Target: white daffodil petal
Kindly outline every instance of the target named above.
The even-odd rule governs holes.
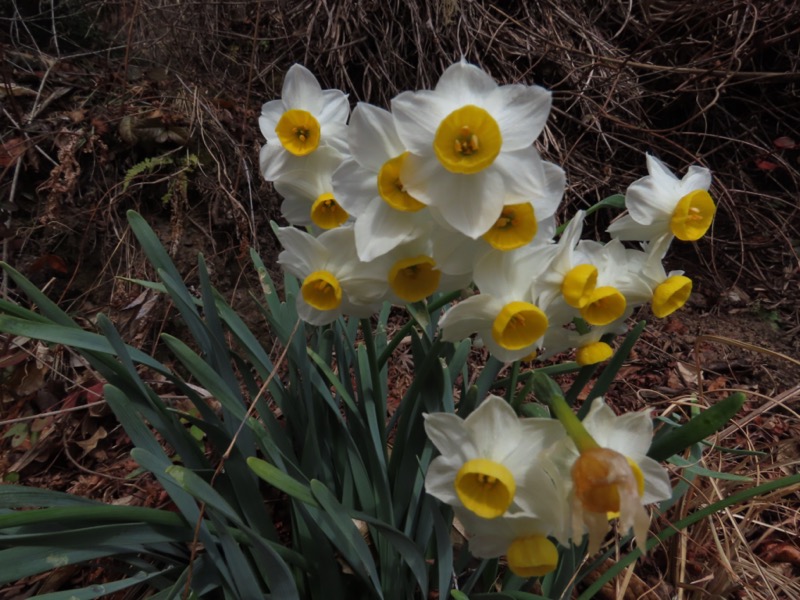
[[[367,211],[371,204],[379,201],[375,174],[365,169],[355,160],[351,158],[344,161],[334,172],[331,178],[334,196],[341,207],[354,217],[358,218]]]
[[[334,89],[322,90],[322,95],[323,105],[319,113],[321,122],[334,122],[344,124],[347,120],[350,113],[350,107],[347,96],[342,91]]]
[[[454,479],[462,463],[455,464],[443,456],[434,459],[429,466],[425,478],[425,488],[426,492],[441,501],[449,505],[460,506],[461,502],[457,495],[454,483]]]
[[[486,233],[497,220],[502,211],[505,189],[502,175],[497,171],[486,171],[467,176],[450,173],[442,169],[430,183],[429,195],[436,199],[436,208],[449,225],[470,238],[475,239]],[[411,190],[413,195],[423,202],[422,198]]]
[[[513,452],[520,442],[520,421],[513,409],[505,399],[494,395],[490,395],[465,419],[465,424],[479,451],[488,452],[493,460],[501,462]]]
[[[616,430],[617,439],[613,449],[629,457],[640,457],[645,456],[652,442],[653,434],[653,424],[649,409],[644,411],[626,413],[617,417],[614,426]]]
[[[283,100],[277,99],[263,104],[261,114],[258,121],[261,132],[265,139],[270,140],[276,140],[276,134],[275,129],[285,109]]]
[[[301,109],[316,115],[323,108],[323,98],[321,86],[314,75],[307,68],[295,63],[286,73],[282,90],[282,98],[286,106],[293,109]]]
[[[285,197],[281,204],[280,209],[281,214],[287,222],[294,226],[303,227],[307,227],[313,224],[310,214],[310,204],[307,199],[293,195],[280,194]]]
[[[626,206],[632,219],[642,225],[649,225],[656,221],[662,220],[671,214],[671,204],[668,197],[676,195],[679,184],[678,180],[659,183],[653,176],[647,176],[631,184],[626,192]]]
[[[310,325],[316,326],[320,326],[329,324],[336,320],[342,313],[340,309],[324,311],[319,310],[311,306],[306,302],[300,293],[296,300],[296,308],[299,318]]]
[[[284,249],[278,257],[278,263],[291,274],[301,280],[325,263],[328,253],[322,243],[309,234],[292,227],[279,228],[276,234],[281,245]]]
[[[668,218],[664,216],[648,225],[643,225],[634,220],[630,214],[625,214],[615,220],[607,229],[608,232],[612,237],[621,241],[643,241],[650,240],[659,235],[667,228],[668,222]]]
[[[443,413],[424,413],[424,427],[426,434],[438,451],[444,456],[451,457],[455,461],[463,462],[474,455],[477,451],[463,420],[457,414]]]
[[[439,323],[442,330],[442,340],[447,341],[459,341],[477,332],[490,330],[492,322],[497,313],[502,307],[502,303],[494,298],[487,294],[480,294],[466,299],[449,309],[441,319]]]
[[[705,168],[693,165],[690,166],[680,184],[681,190],[681,196],[685,195],[694,190],[703,190],[708,191],[711,185],[711,172]]]
[[[645,488],[644,495],[641,500],[642,504],[648,504],[665,500],[671,498],[673,492],[668,473],[662,465],[656,461],[648,457],[643,457],[636,462],[641,471],[645,480]]]
[[[392,114],[387,111],[366,103],[358,103],[351,116],[348,131],[348,139],[350,151],[356,160],[362,165],[377,173],[387,161],[403,153],[405,148],[397,135]]]
[[[376,199],[357,220],[355,226],[356,244],[359,255],[361,259],[368,262],[382,256],[400,245],[411,241],[427,233],[429,228],[424,216],[417,213],[407,213],[395,211],[380,199]]]
[[[499,102],[502,106],[501,110],[491,112],[498,115],[497,121],[502,133],[504,150],[514,151],[530,146],[543,130],[550,112],[552,101],[551,93],[540,87],[517,84],[502,86],[493,91],[488,101],[489,107]]]
[[[463,60],[448,67],[439,79],[435,88],[436,92],[442,95],[457,98],[459,103],[464,104],[474,103],[475,100],[495,90],[499,86],[492,78],[478,67]]]
[[[425,90],[414,92],[403,92],[391,101],[391,111],[395,121],[397,132],[404,146],[414,154],[429,157],[433,155],[432,139],[441,121],[447,114],[447,108],[443,106],[441,101],[434,92]]]

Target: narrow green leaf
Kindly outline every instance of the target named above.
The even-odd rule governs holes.
[[[61,529],[65,524],[68,528],[75,524],[56,522],[47,526],[48,530],[42,532],[41,527],[26,527],[14,529],[14,533],[3,533],[0,537],[4,545],[13,543],[22,546],[47,545],[56,545],[66,547],[113,546],[118,548],[118,553],[124,552],[126,547],[139,547],[143,545],[162,545],[190,541],[193,537],[193,530],[182,523],[177,526],[154,525],[147,523],[116,523],[108,525],[95,525],[89,520],[86,527]]]
[[[392,550],[398,552],[415,577],[422,597],[427,597],[428,585],[427,566],[423,555],[419,547],[408,537],[384,521],[359,512],[353,511],[350,516],[366,522],[387,539]]]
[[[148,573],[141,571],[128,578],[112,582],[100,584],[95,584],[83,588],[43,594],[35,596],[36,600],[91,600],[124,590],[134,586],[142,585],[154,580],[168,577],[177,570],[173,567]]]
[[[381,583],[370,550],[350,516],[326,487],[320,482],[316,480],[311,480],[310,485],[312,492],[329,519],[328,525],[333,529],[328,532],[331,541],[339,550],[352,569],[366,581],[371,582],[375,593],[382,598]]]
[[[701,467],[694,462],[685,459],[677,455],[675,455],[666,460],[668,462],[694,474],[694,475],[724,480],[742,482],[750,482],[754,480],[750,477],[728,473],[720,472]]]
[[[0,485],[0,508],[15,508],[13,509],[36,507],[83,506],[88,505],[92,506],[101,505],[98,501],[62,492],[10,484]]]
[[[19,272],[5,262],[0,261],[0,268],[7,272],[11,278],[16,284],[31,301],[37,305],[42,314],[55,324],[69,328],[73,328],[80,329],[78,325],[62,310],[54,303],[31,282]]]
[[[747,399],[742,392],[737,392],[707,409],[683,425],[671,431],[655,440],[648,453],[649,457],[660,462],[664,461],[674,455],[679,454],[691,445],[701,441],[723,428],[739,411]]]
[[[171,278],[177,281],[181,281],[181,276],[163,245],[158,237],[143,217],[133,210],[128,210],[127,215],[128,221],[132,231],[139,242],[149,261],[157,270],[161,270],[168,274]],[[185,294],[189,296],[188,290],[184,286]]]
[[[79,329],[75,326],[65,326],[57,324],[29,321],[6,315],[0,315],[0,331],[52,343],[56,343],[83,350],[111,355],[117,355],[109,342],[104,336]],[[133,359],[162,373],[168,372],[165,366],[145,353],[132,347],[128,346],[126,348]]]
[[[518,591],[501,591],[503,592],[485,593],[481,593],[473,594],[470,598],[470,600],[549,600],[546,597],[539,595]]]
[[[87,548],[69,548],[54,546],[30,546],[28,547],[17,547],[0,550],[0,584],[4,584],[14,582],[29,576],[47,572],[60,567],[82,563],[102,557],[113,556],[119,553],[119,548],[112,546],[102,546]],[[132,547],[124,549],[128,552],[139,553],[145,551],[143,547]]]
[[[261,459],[254,457],[250,457],[246,460],[248,465],[258,477],[262,479],[266,482],[290,496],[303,503],[318,507],[319,505],[308,486],[298,481],[289,475],[283,472],[273,465]]]

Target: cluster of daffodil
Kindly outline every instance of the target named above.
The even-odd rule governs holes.
[[[522,577],[540,576],[556,569],[559,554],[554,540],[564,545],[579,543],[588,530],[590,554],[596,552],[609,528],[609,520],[619,516],[622,533],[633,529],[638,545],[644,546],[649,520],[644,505],[671,497],[671,487],[666,470],[646,455],[652,441],[653,427],[649,410],[618,416],[598,397],[584,420],[580,422],[560,396],[549,404],[558,419],[520,418],[503,398],[491,395],[464,420],[452,414],[438,413],[425,415],[425,431],[441,454],[429,466],[425,482],[427,492],[451,506],[469,534],[470,552],[481,559],[506,555],[510,570]]]
[[[282,214],[292,226],[277,231],[283,249],[278,261],[303,284],[296,304],[302,320],[321,326],[344,314],[364,317],[373,314],[385,302],[414,303],[436,293],[463,289],[473,283],[479,292],[450,308],[440,321],[444,340],[456,341],[477,333],[494,356],[505,362],[535,356],[543,358],[573,348],[579,364],[603,362],[613,351],[601,337],[621,330],[634,308],[649,301],[656,317],[665,317],[686,303],[693,283],[679,271],[667,273],[661,263],[673,239],[697,240],[708,230],[716,207],[708,192],[711,173],[693,165],[680,180],[654,156],[647,155],[648,175],[631,184],[625,195],[627,213],[609,227],[610,243],[580,240],[584,213],[577,213],[556,242],[555,214],[566,187],[562,168],[543,160],[532,143],[543,129],[550,110],[551,94],[539,86],[499,85],[479,68],[463,61],[448,67],[434,89],[403,93],[391,101],[391,112],[360,102],[351,113],[346,94],[337,90],[323,90],[312,73],[296,64],[286,74],[281,98],[264,104],[259,123],[267,142],[260,154],[260,171],[283,197]],[[640,241],[639,247],[627,248],[622,241]]]
[[[625,194],[626,214],[611,224],[607,243],[581,239],[585,213],[577,212],[558,237],[555,215],[566,186],[563,169],[542,159],[533,144],[545,125],[551,106],[551,94],[538,86],[500,85],[479,68],[462,61],[445,70],[434,89],[402,93],[391,101],[391,112],[360,102],[352,112],[343,91],[323,90],[310,71],[296,64],[288,71],[280,99],[264,104],[259,123],[267,142],[260,153],[260,170],[284,199],[281,212],[291,226],[278,229],[281,266],[302,282],[296,305],[300,317],[313,325],[324,325],[343,315],[370,317],[384,302],[411,303],[473,284],[479,292],[447,309],[439,322],[444,340],[457,341],[477,333],[494,356],[508,362],[575,349],[578,364],[600,363],[613,353],[604,335],[622,332],[634,308],[649,302],[656,317],[665,317],[684,305],[693,283],[679,271],[667,273],[661,263],[673,240],[696,241],[708,231],[715,212],[708,169],[692,166],[681,180],[654,156],[646,155],[648,174],[629,186]],[[649,411],[616,416],[599,398],[581,423],[559,396],[549,404],[558,420],[519,418],[505,400],[491,395],[467,419],[444,413],[426,415],[425,429],[440,454],[431,464],[426,477],[426,491],[453,507],[469,533],[472,554],[487,558],[506,555],[512,571],[523,576],[541,575],[555,568],[559,557],[555,543],[578,542],[588,530],[590,551],[597,550],[613,516],[643,544],[649,519],[643,505],[671,496],[666,470],[645,456],[653,437]]]

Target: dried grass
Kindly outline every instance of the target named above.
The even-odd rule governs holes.
[[[712,168],[720,211],[710,238],[681,251],[679,258],[707,289],[722,297],[735,286],[745,288],[769,309],[779,311],[788,336],[800,333],[800,310],[796,301],[800,228],[800,117],[796,108],[800,78],[800,4],[789,0],[652,1],[648,2],[553,0],[530,2],[475,0],[263,0],[259,1],[65,0],[61,2],[12,0],[0,5],[0,42],[5,61],[0,71],[0,197],[6,199],[3,258],[24,268],[43,256],[58,252],[73,268],[73,278],[55,287],[84,310],[89,299],[126,317],[125,307],[141,291],[114,277],[143,277],[141,256],[128,237],[123,210],[133,207],[147,213],[188,273],[197,250],[203,250],[222,287],[238,286],[239,259],[248,245],[256,245],[267,258],[276,248],[267,223],[278,216],[277,200],[258,175],[257,156],[261,139],[255,122],[262,102],[279,95],[284,72],[295,62],[305,63],[326,86],[346,90],[352,99],[385,106],[399,91],[433,86],[445,67],[461,57],[480,65],[501,82],[535,82],[554,91],[553,116],[538,143],[546,157],[568,169],[567,215],[621,189],[644,173],[643,151],[655,152],[677,171],[693,163]],[[798,598],[797,563],[764,562],[765,544],[791,542],[797,531],[797,490],[784,490],[720,515],[691,530],[669,554],[671,570],[661,575],[683,597]],[[744,427],[740,439],[770,453],[771,462],[748,459],[712,467],[761,479],[797,469],[797,446],[791,438],[777,449],[765,444],[754,422]],[[201,157],[186,193],[164,205],[160,198],[178,170],[154,173],[123,189],[126,172],[144,158],[188,153]],[[686,502],[687,511],[730,493],[737,484],[703,479]]]

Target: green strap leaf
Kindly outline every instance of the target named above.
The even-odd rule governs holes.
[[[648,452],[648,456],[660,462],[665,461],[674,455],[679,454],[692,445],[701,441],[723,428],[737,413],[742,407],[747,398],[740,392],[736,392],[727,398],[715,404],[698,415],[685,424],[656,439]]]
[[[261,459],[254,457],[249,457],[246,462],[253,472],[261,479],[295,499],[310,506],[319,507],[319,503],[315,499],[309,487],[285,473],[273,465]]]

